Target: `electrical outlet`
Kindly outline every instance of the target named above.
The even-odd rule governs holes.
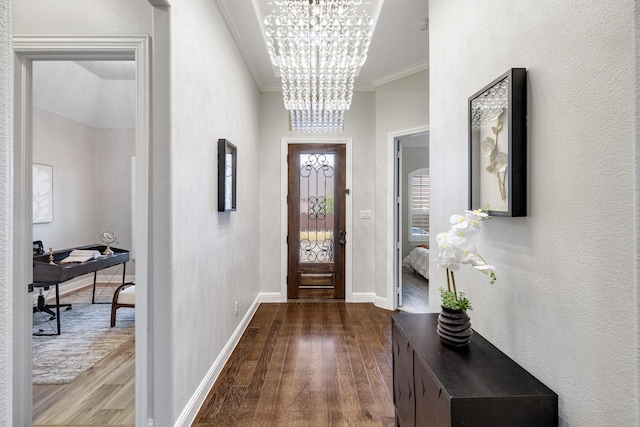
[[[235,302],[234,311],[235,309],[234,315],[237,316],[239,312],[239,303],[240,302],[236,301]]]

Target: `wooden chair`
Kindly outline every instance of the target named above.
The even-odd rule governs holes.
[[[111,311],[111,327],[115,327],[116,317],[116,310],[122,307],[135,308],[135,283],[129,282],[119,286],[116,290],[113,297]]]

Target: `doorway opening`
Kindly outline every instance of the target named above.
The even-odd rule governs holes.
[[[425,313],[429,311],[429,221],[430,199],[429,154],[429,134],[427,130],[395,136],[393,141],[394,149],[394,278],[397,302],[396,307],[401,310],[413,313]]]
[[[39,276],[34,278],[38,295],[33,317],[33,422],[35,426],[62,423],[66,425],[117,424],[134,424],[135,368],[135,318],[133,309],[118,310],[115,325],[110,326],[111,301],[118,286],[135,281],[135,264],[130,256],[133,241],[132,214],[133,176],[132,161],[135,157],[136,113],[135,61],[112,61],[34,60],[32,64],[31,129],[33,172],[33,239],[54,252],[83,248],[99,249],[96,262],[119,264],[87,274],[69,273],[75,277],[56,285],[60,305],[67,305],[67,310],[39,310],[43,300],[48,307],[55,306],[54,287],[43,287]],[[64,264],[67,271],[84,269],[92,259],[79,264]],[[106,248],[101,240],[113,241],[109,246],[113,256],[105,255]],[[115,261],[116,255],[130,262]]]
[[[39,67],[47,62],[59,62],[63,65],[82,68],[92,74],[89,68],[101,62],[127,62],[133,64],[133,121],[135,125],[129,143],[135,156],[128,152],[123,160],[105,156],[104,164],[98,165],[98,156],[93,156],[90,175],[99,170],[108,171],[96,178],[95,192],[104,187],[124,188],[113,184],[117,179],[113,177],[111,168],[117,167],[135,174],[135,181],[130,175],[123,185],[136,196],[119,195],[130,206],[121,219],[105,225],[113,229],[120,226],[119,220],[128,222],[130,230],[117,234],[121,244],[129,240],[131,256],[135,261],[136,294],[135,299],[135,340],[126,356],[135,367],[128,389],[130,403],[135,406],[135,425],[146,425],[150,417],[149,374],[151,366],[148,356],[149,330],[147,287],[148,255],[148,227],[149,97],[149,42],[147,37],[89,37],[14,37],[13,44],[15,54],[15,151],[14,151],[16,202],[15,216],[21,220],[15,231],[16,239],[22,242],[16,246],[25,249],[16,251],[16,306],[21,308],[14,317],[15,329],[22,340],[16,350],[17,356],[13,381],[20,407],[15,420],[21,425],[30,425],[34,419],[33,402],[41,394],[35,395],[32,383],[33,371],[33,289],[28,293],[23,292],[24,285],[33,283],[33,261],[31,253],[26,250],[36,235],[33,218],[34,204],[31,191],[34,182],[32,165],[43,153],[39,151],[36,134],[52,139],[54,132],[34,128],[49,120],[68,120],[70,117],[54,117],[52,112],[40,109],[36,100],[38,81],[35,77]],[[67,164],[61,163],[52,168],[55,181],[57,171],[68,171],[74,162],[82,167],[88,166],[77,151],[73,151]],[[122,424],[108,410],[95,413],[93,419],[101,425]],[[54,187],[53,200],[63,196],[74,197],[72,187],[81,187],[87,183],[71,180],[60,192]],[[42,223],[36,234],[53,238],[53,226]],[[53,96],[53,101],[61,103],[70,97],[63,91]],[[63,207],[54,211],[54,222],[63,223]],[[55,236],[59,246],[75,246],[78,244]],[[79,210],[84,198],[75,196],[78,200],[65,201]],[[64,337],[66,325],[62,318],[61,335],[54,335],[50,339]],[[99,240],[98,230],[93,230],[92,244]],[[105,193],[101,195],[103,202],[111,196]],[[57,153],[48,153],[58,162]],[[78,400],[85,397],[80,388]],[[88,132],[98,139],[98,132]],[[54,148],[45,144],[45,150]],[[80,87],[80,80],[75,80],[76,85]],[[72,234],[68,229],[65,238]],[[103,205],[105,212],[111,208]],[[91,180],[86,176],[79,179]]]

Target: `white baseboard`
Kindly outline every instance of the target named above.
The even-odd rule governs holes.
[[[262,300],[262,293],[258,295],[232,335],[208,371],[206,375],[185,407],[180,416],[174,425],[176,427],[188,427],[193,423],[198,412],[208,394],[239,341]]]
[[[373,301],[375,306],[381,308],[389,310],[394,310],[388,306],[389,302],[390,301],[386,298],[376,296],[374,301]]]
[[[281,292],[263,292],[258,295],[258,297],[260,302],[265,303],[276,303],[287,302],[286,296],[283,300],[283,298]]]
[[[354,292],[350,301],[348,302],[359,303],[375,303],[375,299],[376,297],[375,293],[371,292]]]
[[[361,292],[355,293],[355,291],[352,295],[352,299],[348,302],[359,303],[373,303],[377,307],[385,309],[390,309],[388,306],[388,300],[389,299],[377,296],[374,292]]]

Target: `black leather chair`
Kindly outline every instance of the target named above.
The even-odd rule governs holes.
[[[56,304],[47,304],[45,299],[43,290],[49,290],[51,286],[39,286],[36,284],[33,285],[39,287],[39,293],[37,303],[33,308],[33,313],[43,312],[48,314],[51,316],[48,320],[56,320],[56,314],[51,308],[56,308]],[[33,256],[37,256],[44,255],[44,248],[42,240],[33,241]],[[70,311],[72,304],[60,304],[59,307],[67,307],[66,309]]]

